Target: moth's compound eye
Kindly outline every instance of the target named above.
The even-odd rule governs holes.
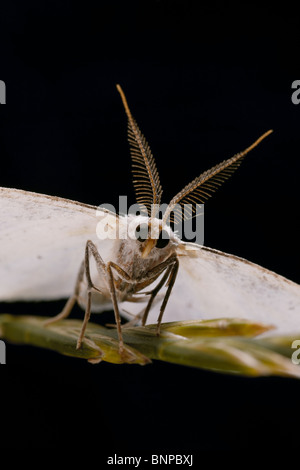
[[[138,241],[143,242],[147,240],[148,236],[148,225],[146,224],[141,224],[136,227],[135,236]]]
[[[170,240],[169,239],[169,233],[164,230],[162,230],[159,235],[159,237],[156,244],[156,248],[157,248],[161,249],[166,247],[168,244]]]

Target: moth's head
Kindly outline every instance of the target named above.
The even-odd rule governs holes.
[[[168,225],[164,224],[162,220],[156,218],[140,217],[136,224],[134,236],[138,243],[141,257],[144,259],[149,257],[155,255],[160,257],[170,253],[177,246],[178,242],[174,233]]]

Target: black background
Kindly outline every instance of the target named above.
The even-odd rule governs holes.
[[[275,132],[248,156],[236,175],[205,205],[205,244],[256,262],[300,283],[298,242],[299,162],[300,137],[298,132],[300,108],[291,102],[292,82],[300,78],[297,50],[299,43],[299,16],[278,6],[271,9],[245,3],[241,6],[213,2],[205,6],[189,1],[98,2],[29,1],[25,2],[0,2],[0,79],[6,82],[8,103],[0,108],[0,184],[68,198],[91,204],[111,203],[117,206],[119,195],[128,195],[130,204],[135,202],[132,188],[125,116],[115,84],[120,83],[126,93],[132,112],[149,142],[157,162],[166,202],[188,182],[203,171],[246,147],[270,127]],[[266,444],[292,448],[297,446],[297,432],[299,383],[293,379],[271,378],[249,379],[218,374],[155,362],[148,367],[133,366],[93,365],[35,348],[7,345],[7,367],[1,383],[1,445],[21,448],[94,445],[103,460],[112,452],[137,455],[143,451],[153,453],[161,451],[194,453],[203,450],[259,449]],[[54,315],[62,308],[63,302],[1,305],[2,312]],[[80,317],[84,314],[76,308],[74,316]]]

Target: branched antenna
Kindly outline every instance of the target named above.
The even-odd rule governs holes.
[[[116,87],[120,94],[128,120],[128,140],[130,145],[130,149],[132,161],[133,182],[135,190],[137,202],[146,206],[150,218],[155,217],[157,209],[160,205],[162,190],[157,169],[150,147],[141,131],[131,113],[125,96],[121,86],[117,84]]]
[[[177,223],[183,220],[188,220],[196,215],[196,204],[202,204],[206,200],[221,186],[223,182],[229,178],[232,174],[240,165],[244,157],[264,139],[274,131],[269,130],[261,136],[251,145],[243,151],[224,161],[211,168],[210,170],[206,171],[196,178],[182,189],[170,202],[163,218],[164,222],[166,222],[170,216],[170,221]]]

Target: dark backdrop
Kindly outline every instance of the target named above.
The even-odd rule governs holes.
[[[206,169],[246,147],[269,127],[275,132],[245,159],[242,167],[205,206],[205,245],[247,258],[300,283],[298,213],[299,191],[299,108],[291,102],[291,84],[300,74],[297,57],[299,22],[297,14],[273,6],[272,10],[245,4],[239,7],[224,4],[199,7],[200,2],[184,1],[105,2],[62,2],[0,2],[0,79],[6,82],[8,103],[0,108],[0,185],[65,197],[96,205],[104,202],[117,205],[119,195],[128,195],[130,203],[135,202],[132,188],[125,116],[115,84],[120,83],[126,93],[132,111],[149,142],[157,161],[166,202],[189,181]],[[248,379],[217,374],[155,362],[148,367],[131,366],[93,365],[38,349],[7,345],[7,368],[1,384],[1,403],[6,405],[1,412],[1,437],[3,445],[22,447],[54,447],[64,443],[75,445],[94,445],[104,460],[111,451],[137,455],[141,452],[176,451],[194,452],[204,450],[247,448],[256,449],[268,442],[275,446],[297,446],[296,435],[292,428],[299,418],[296,400],[300,390],[297,380],[274,378]],[[54,315],[61,309],[63,302],[1,305],[2,312]],[[78,309],[74,315],[84,315]]]

